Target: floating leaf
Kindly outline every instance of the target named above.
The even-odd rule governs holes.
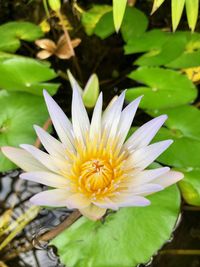
[[[136,38],[127,41],[129,42],[124,46],[125,52],[125,54],[129,54],[136,53],[151,51],[160,51],[161,48],[163,44],[167,41],[170,36],[170,33],[169,33],[156,29],[149,31]]]
[[[82,23],[84,27],[86,32],[88,36],[92,35],[96,26],[96,25],[102,16],[106,13],[112,10],[112,7],[108,5],[94,5],[91,9],[86,12],[82,13],[81,20]]]
[[[180,21],[182,13],[183,13],[184,3],[185,5],[185,0],[171,0],[172,16],[172,23],[173,31],[175,31]]]
[[[43,37],[43,33],[40,27],[32,23],[28,22],[9,22],[0,26],[0,34],[1,38],[0,47],[0,51],[10,52],[12,53],[16,51],[20,46],[20,40],[30,41],[34,41],[39,38]]]
[[[179,168],[186,169],[190,170],[196,168],[200,168],[199,153],[200,155],[200,112],[197,108],[187,105],[189,106],[184,106],[178,107],[171,109],[166,109],[158,111],[149,111],[150,115],[157,116],[160,114],[167,114],[169,119],[165,122],[168,129],[162,128],[157,135],[155,139],[157,141],[171,138],[174,139],[174,144],[171,145],[158,159],[159,162],[172,166]]]
[[[38,95],[42,95],[42,90],[45,89],[51,94],[55,94],[58,88],[59,84],[55,83],[50,83],[44,82],[52,79],[57,76],[53,69],[50,69],[48,65],[39,61],[29,58],[23,57],[17,56],[19,57],[13,57],[6,59],[0,59],[0,73],[1,77],[0,82],[0,88],[12,91],[25,91],[34,94]]]
[[[83,217],[76,222],[68,229],[55,238],[51,243],[57,247],[60,258],[63,264],[72,267],[88,267],[92,266],[99,267],[109,267],[113,266],[118,267],[134,267],[141,263],[146,263],[151,257],[169,238],[176,222],[179,211],[180,200],[180,196],[176,186],[173,186],[163,191],[155,194],[149,197],[152,202],[150,206],[141,208],[123,208],[113,214],[108,215],[104,222],[98,221],[97,222],[91,221]]]
[[[199,0],[185,0],[186,2],[186,10],[188,23],[191,30],[194,31],[197,21],[199,8]]]
[[[42,126],[47,119],[48,118],[48,114],[42,97],[32,95],[25,93],[8,92],[2,89],[0,92],[0,147],[9,145],[12,146],[17,146],[22,143],[34,143],[36,139],[35,133],[33,129],[33,124],[37,124]],[[15,165],[10,161],[0,152],[0,171],[7,171],[15,168]]]
[[[166,64],[170,62],[180,56],[184,52],[185,46],[187,42],[187,36],[181,33],[176,33],[172,35],[172,33],[167,40],[162,46],[160,49],[154,50],[147,53],[138,58],[134,63],[138,65],[147,66],[158,66]]]
[[[165,0],[154,0],[154,1],[151,13],[152,14],[160,7]]]
[[[145,14],[136,8],[132,7],[127,7],[126,10],[121,28],[121,30],[122,36],[125,42],[130,42],[128,41],[133,40],[141,35],[147,30],[148,24],[148,20]],[[120,0],[116,0],[118,1]]]
[[[115,28],[116,31],[118,32],[121,26],[122,21],[124,16],[125,11],[127,2],[127,0],[113,0],[113,16]]]
[[[95,34],[102,39],[104,39],[108,37],[114,33],[115,31],[115,29],[113,21],[113,15],[112,11],[105,13],[100,19],[97,24],[94,31]]]
[[[149,68],[147,67],[142,67],[134,71],[129,74],[129,78],[133,79],[148,86],[149,87],[141,87],[131,88],[127,90],[126,97],[127,101],[131,101],[137,97],[144,94],[144,96],[140,106],[145,109],[159,109],[178,106],[194,101],[197,95],[197,90],[194,84],[184,75],[175,71],[171,70],[154,67]]]
[[[96,74],[93,74],[88,81],[84,89],[82,97],[83,99],[83,101],[86,107],[90,108],[94,107],[98,97],[99,93],[99,82],[98,78]]]

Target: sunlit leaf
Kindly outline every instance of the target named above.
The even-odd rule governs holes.
[[[175,31],[180,21],[182,13],[183,13],[184,3],[185,5],[185,0],[171,0],[172,16],[172,25],[173,31]]]
[[[89,36],[92,35],[96,26],[96,25],[102,16],[106,13],[112,10],[112,7],[108,5],[94,5],[91,9],[86,12],[82,13],[81,20],[82,23],[84,27],[86,32]]]
[[[31,58],[21,57],[11,57],[7,59],[3,58],[2,61],[0,58],[0,73],[1,77],[0,82],[0,88],[12,91],[25,91],[34,94],[38,95],[42,95],[42,90],[45,89],[51,94],[55,94],[58,88],[59,84],[57,83],[53,83],[45,82],[57,77],[57,76],[53,69],[49,68],[49,65],[36,60]]]
[[[200,67],[192,67],[194,68],[189,68],[181,70],[187,75],[187,77],[195,83],[199,83],[200,81]]]
[[[33,125],[36,124],[42,126],[48,117],[48,113],[42,97],[32,95],[25,93],[8,92],[1,89],[0,94],[0,147],[9,145],[12,146],[17,146],[22,143],[27,143],[34,144],[36,137],[35,133],[33,129]],[[16,168],[18,168],[10,161],[0,152],[0,171],[7,171]]]
[[[113,0],[113,16],[115,28],[116,31],[118,32],[121,26],[125,11],[127,2],[127,0]]]
[[[160,7],[165,0],[154,0],[154,1],[151,13],[152,14]]]
[[[189,26],[192,31],[194,31],[197,21],[199,8],[199,0],[185,0],[186,2],[186,10],[188,22]]]
[[[98,78],[96,74],[93,74],[88,81],[84,89],[82,97],[83,97],[83,101],[86,107],[90,108],[94,107],[98,97],[99,93],[99,82]]]
[[[140,106],[145,109],[159,109],[163,108],[174,107],[188,103],[194,101],[197,95],[197,90],[195,86],[186,76],[182,74],[172,70],[159,68],[155,67],[142,67],[134,71],[129,74],[129,78],[133,79],[137,81],[146,85],[146,87],[141,87],[131,88],[127,90],[126,97],[127,100],[130,101],[141,95],[145,95],[142,100]]]
[[[113,214],[108,215],[104,222],[99,221],[95,222],[89,220],[85,218],[80,219],[54,239],[51,243],[57,247],[61,262],[67,266],[74,267],[88,267],[92,266],[99,267],[135,267],[140,263],[144,263],[148,262],[153,254],[169,239],[175,225],[179,213],[180,197],[176,185],[161,192],[155,194],[149,197],[152,203],[150,206],[141,208],[124,208]]]
[[[11,52],[15,52],[20,46],[20,40],[31,41],[33,41],[43,36],[43,33],[40,27],[32,23],[28,22],[9,22],[0,26],[0,34],[1,38],[0,45],[0,51]]]

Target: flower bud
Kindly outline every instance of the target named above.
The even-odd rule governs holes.
[[[48,3],[52,10],[56,12],[56,11],[60,10],[61,6],[61,4],[60,0],[48,0]]]

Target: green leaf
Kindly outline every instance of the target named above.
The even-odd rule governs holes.
[[[165,0],[154,0],[154,1],[151,13],[152,14],[160,7]]]
[[[40,38],[44,35],[40,27],[32,23],[28,22],[9,22],[0,26],[0,34],[1,38],[0,47],[0,51],[10,52],[12,53],[16,51],[20,46],[20,40],[30,41],[30,42]]]
[[[185,0],[186,2],[186,10],[188,22],[189,26],[192,31],[194,31],[197,21],[199,8],[199,0]]]
[[[181,33],[176,32],[178,33],[171,34],[170,36],[160,49],[154,50],[147,53],[138,58],[134,63],[138,65],[145,66],[158,66],[166,64],[174,60],[180,56],[184,52],[185,46],[187,42],[187,36]]]
[[[131,101],[137,97],[144,94],[140,107],[147,109],[160,109],[182,105],[194,101],[197,96],[197,90],[194,84],[184,75],[175,71],[171,70],[154,67],[149,68],[147,67],[142,67],[134,71],[129,74],[129,78],[133,79],[148,86],[149,87],[141,87],[131,88],[127,90],[126,97],[127,101]]]
[[[161,48],[165,42],[169,39],[170,35],[171,34],[157,29],[155,29],[147,32],[136,38],[127,41],[129,42],[124,46],[125,52],[125,54],[129,54],[136,53],[151,51],[160,51]]]
[[[99,93],[99,82],[98,78],[96,74],[93,74],[88,81],[84,89],[82,97],[84,103],[87,108],[91,108],[94,107],[98,97]]]
[[[116,31],[118,32],[121,26],[122,21],[124,16],[125,11],[127,2],[127,0],[113,0],[113,16],[115,28]]]
[[[58,88],[59,84],[55,83],[48,83],[45,81],[58,77],[52,68],[51,70],[48,65],[40,61],[29,58],[21,57],[15,57],[2,60],[0,60],[0,77],[1,75],[0,84],[0,88],[5,89],[11,91],[23,91],[38,95],[42,95],[42,90],[45,89],[51,94],[55,94]]]
[[[95,34],[102,39],[104,39],[108,37],[114,33],[115,31],[115,29],[113,21],[113,15],[112,11],[105,13],[100,19],[95,28],[94,31]]]
[[[185,5],[185,0],[171,0],[172,16],[172,25],[173,31],[175,31],[180,21],[182,13],[183,13],[184,3]]]
[[[126,10],[121,28],[121,30],[122,36],[125,42],[129,42],[129,41],[133,40],[141,35],[147,30],[148,24],[148,20],[145,14],[136,8],[132,7],[127,7]],[[116,0],[118,1],[120,0]]]
[[[86,12],[83,13],[81,17],[81,21],[84,27],[86,32],[88,36],[92,35],[96,26],[96,25],[102,16],[106,13],[112,10],[112,7],[108,5],[94,5],[91,9]]]
[[[183,197],[186,202],[191,205],[200,206],[200,169],[198,170],[189,170],[184,172],[184,179],[179,182],[179,186],[181,190],[182,194]]]
[[[185,47],[185,50],[183,54],[179,57],[173,61],[165,65],[172,68],[187,68],[192,67],[199,66],[200,48],[200,34],[198,33],[191,33],[185,32],[186,35],[187,33],[188,42]]]
[[[37,124],[42,126],[48,117],[48,113],[44,101],[42,97],[32,95],[24,93],[8,92],[2,89],[0,92],[0,147],[9,145],[10,146],[17,146],[22,143],[28,143],[33,144],[36,140],[36,136],[33,129],[33,124]],[[0,171],[7,171],[16,168],[18,168],[10,161],[0,152]]]
[[[179,168],[191,170],[200,168],[200,163],[199,159],[200,151],[200,112],[197,108],[187,105],[189,106],[184,106],[178,107],[171,109],[166,109],[158,111],[148,111],[151,115],[156,116],[163,114],[167,114],[169,119],[165,122],[168,129],[162,128],[158,133],[154,141],[158,141],[168,139],[173,139],[174,143],[158,158],[158,161],[165,164]]]
[[[83,217],[76,222],[68,229],[55,238],[51,243],[57,247],[61,262],[67,266],[74,267],[88,267],[92,266],[99,267],[134,267],[141,263],[145,263],[149,261],[151,257],[170,237],[176,222],[178,216],[180,204],[180,196],[176,186],[173,186],[163,191],[155,194],[149,197],[151,201],[151,205],[147,207],[122,208],[116,213],[108,215],[104,222],[99,221],[95,222],[89,220]]]

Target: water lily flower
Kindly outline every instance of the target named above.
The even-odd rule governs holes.
[[[38,126],[33,126],[44,147],[46,152],[40,150],[32,145],[22,144],[21,148],[7,147],[2,148],[3,153],[11,160],[25,171],[20,177],[27,180],[37,182],[55,188],[37,194],[29,200],[36,205],[53,206],[57,207],[66,206],[71,209],[79,209],[83,215],[93,220],[97,220],[105,214],[107,209],[116,210],[122,207],[143,206],[149,205],[150,201],[145,197],[179,181],[183,176],[181,172],[171,171],[169,167],[162,167],[154,169],[146,169],[157,157],[171,145],[172,139],[151,144],[150,143],[167,118],[167,116],[163,115],[153,119],[145,124],[137,130],[126,140],[134,116],[138,107],[141,97],[136,99],[123,109],[123,104],[125,96],[125,91],[118,97],[114,98],[102,114],[102,92],[99,96],[94,109],[91,123],[89,119],[76,83],[74,83],[73,88],[72,111],[72,123],[49,94],[44,90],[45,101],[55,129],[59,138],[59,141],[46,132]]]

